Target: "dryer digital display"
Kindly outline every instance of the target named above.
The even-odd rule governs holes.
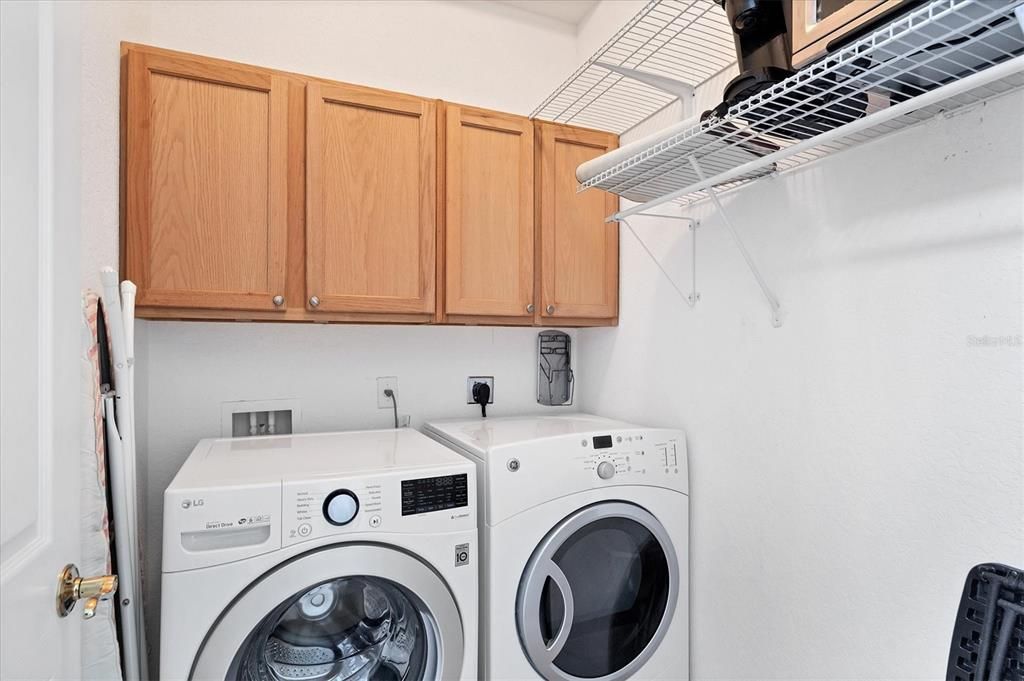
[[[596,449],[605,449],[613,447],[612,436],[610,435],[604,435],[600,436],[593,436],[593,447]]]
[[[468,506],[468,474],[461,474],[408,480],[401,480],[401,499],[403,516],[412,515]]]

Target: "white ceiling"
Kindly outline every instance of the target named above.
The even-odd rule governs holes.
[[[499,0],[504,4],[516,7],[525,11],[544,16],[574,25],[578,25],[600,1],[598,0]]]

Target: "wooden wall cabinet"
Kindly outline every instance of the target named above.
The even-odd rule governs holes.
[[[533,125],[528,118],[452,104],[447,104],[445,118],[445,280],[444,305],[446,320],[483,323],[494,317],[498,323],[532,323],[534,315],[534,196]]]
[[[616,197],[595,191],[576,193],[575,167],[617,146],[615,135],[531,120],[524,117],[138,45],[122,43],[122,275],[138,284],[137,315],[144,318],[586,326],[617,324],[618,227],[603,220],[618,207]]]
[[[537,241],[540,249],[537,260],[538,322],[547,325],[604,325],[617,323],[618,310],[618,223],[605,223],[605,218],[618,210],[617,196],[594,190],[578,193],[575,171],[579,165],[617,147],[617,137],[611,134],[536,120],[536,151]]]
[[[124,151],[126,168],[124,205],[123,274],[138,284],[137,306],[152,307],[278,311],[285,292],[287,235],[287,79],[258,69],[169,54],[129,51],[126,58]]]

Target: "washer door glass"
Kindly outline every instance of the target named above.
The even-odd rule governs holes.
[[[437,630],[433,619],[422,602],[398,584],[378,577],[352,576],[324,582],[290,597],[273,610],[254,628],[235,657],[230,678],[248,681],[289,681],[297,679],[322,681],[387,681],[431,679],[438,677]]]
[[[532,665],[546,679],[621,679],[633,675],[653,653],[669,625],[678,594],[678,564],[670,541],[662,525],[643,508],[622,502],[608,502],[585,508],[563,521],[546,536],[529,562],[520,586],[518,614],[520,639]]]

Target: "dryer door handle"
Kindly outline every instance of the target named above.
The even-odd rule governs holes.
[[[534,562],[528,569],[524,584],[521,588],[517,601],[518,619],[520,638],[528,657],[535,666],[550,667],[568,641],[571,632],[574,615],[574,599],[568,579],[562,569],[549,557]],[[558,589],[563,605],[562,620],[553,636],[548,640],[543,622],[551,613],[542,611],[543,593],[549,581]]]
[[[561,624],[557,633],[550,643],[545,646],[548,660],[552,661],[557,657],[568,640],[571,630],[574,617],[574,600],[570,584],[564,573],[556,563],[549,561],[547,567],[547,575],[557,587],[563,600],[563,616]]]

